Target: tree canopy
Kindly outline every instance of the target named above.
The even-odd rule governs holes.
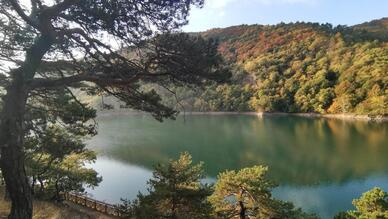
[[[226,171],[219,174],[215,185],[214,192],[208,199],[214,208],[215,216],[217,218],[255,218],[259,219],[263,218],[316,218],[316,216],[307,214],[301,211],[301,209],[295,209],[292,203],[280,201],[273,198],[272,197],[271,191],[276,185],[266,177],[268,168],[263,166],[255,166],[248,168],[244,168],[238,171]]]
[[[292,203],[279,200],[272,198],[271,190],[275,187],[274,183],[268,179],[266,175],[268,168],[263,166],[256,166],[242,169],[238,171],[227,171],[220,173],[214,185],[208,185],[203,182],[204,177],[203,164],[192,164],[192,157],[187,153],[182,153],[178,160],[171,160],[166,164],[158,164],[155,168],[152,179],[148,182],[149,187],[148,194],[139,194],[136,200],[132,202],[126,200],[119,206],[125,218],[220,218],[224,219],[233,218],[247,219],[245,218],[279,218],[302,219],[313,219],[318,218],[316,215],[304,213],[301,209],[294,207]]]
[[[365,219],[363,218],[373,219],[388,218],[388,194],[380,188],[376,187],[364,193],[363,193],[359,199],[354,199],[352,203],[357,210],[352,210],[345,212],[341,212],[334,218],[339,219]]]
[[[210,217],[211,208],[206,198],[211,194],[211,188],[207,185],[200,183],[204,176],[202,163],[196,164],[192,164],[192,157],[187,153],[182,153],[178,160],[170,160],[166,165],[158,164],[155,168],[152,179],[148,180],[149,189],[146,195],[140,193],[135,201],[132,203],[125,201],[121,207],[126,217],[131,218],[133,217],[138,218],[195,218],[201,219]]]
[[[180,33],[179,28],[186,23],[190,7],[203,7],[203,0],[121,0],[117,1],[105,0],[32,0],[28,1],[8,0],[0,0],[0,59],[2,66],[0,70],[0,81],[2,100],[0,131],[1,168],[12,203],[10,218],[31,218],[32,213],[31,190],[25,170],[25,152],[28,138],[42,137],[42,133],[48,134],[46,127],[53,125],[62,127],[67,133],[82,136],[95,134],[96,129],[93,123],[87,123],[96,115],[94,111],[74,95],[75,90],[80,90],[90,95],[112,95],[124,102],[127,107],[151,113],[156,119],[173,118],[177,111],[163,104],[159,95],[154,89],[146,90],[141,89],[142,84],[153,83],[162,86],[169,84],[179,85],[190,84],[202,85],[210,81],[218,81],[228,78],[227,69],[223,67],[222,57],[218,54],[216,41],[186,34]]]
[[[94,162],[96,158],[95,152],[88,150],[83,142],[83,135],[71,133],[65,129],[54,125],[49,125],[39,137],[29,137],[26,142],[26,159],[27,173],[31,178],[31,186],[34,194],[56,200],[61,200],[60,192],[83,192],[85,186],[97,186],[101,179],[93,169],[85,167],[85,164]],[[36,192],[37,182],[39,182],[39,191]]]

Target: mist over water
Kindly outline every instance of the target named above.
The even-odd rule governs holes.
[[[117,204],[121,198],[134,199],[139,191],[146,192],[146,182],[152,175],[152,167],[157,163],[177,158],[182,151],[190,152],[195,162],[204,161],[208,182],[214,182],[218,173],[225,170],[239,169],[255,165],[269,165],[269,176],[280,185],[274,191],[274,197],[290,201],[307,211],[317,213],[324,218],[332,217],[336,212],[352,208],[351,200],[377,185],[388,191],[388,127],[388,123],[376,123],[360,121],[350,121],[304,118],[288,116],[263,118],[247,115],[196,115],[181,117],[174,121],[167,120],[161,124],[149,116],[140,115],[99,116],[99,134],[87,142],[89,147],[99,153],[97,162],[93,166],[104,179],[98,188],[88,190],[95,198]]]

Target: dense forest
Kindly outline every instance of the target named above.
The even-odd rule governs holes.
[[[165,103],[171,106],[176,106],[179,110],[192,111],[237,111],[327,113],[347,113],[377,115],[388,115],[388,17],[350,27],[344,26],[334,27],[330,24],[307,23],[301,22],[287,24],[283,23],[276,25],[243,25],[217,29],[213,29],[200,33],[192,33],[217,40],[219,44],[219,52],[230,65],[233,75],[229,83],[212,85],[200,89],[174,86],[167,89],[148,85],[145,89],[155,89],[164,96]]]

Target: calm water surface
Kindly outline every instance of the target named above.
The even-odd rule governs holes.
[[[291,201],[297,206],[309,212],[316,212],[323,218],[329,218],[339,211],[352,208],[351,201],[362,193],[377,185],[388,191],[388,123],[374,123],[359,121],[349,121],[288,117],[270,117],[262,118],[246,115],[200,115],[186,116],[185,120],[181,117],[174,121],[157,122],[149,116],[137,115],[99,116],[99,134],[87,142],[89,147],[99,153],[98,160],[93,166],[104,179],[98,188],[87,190],[93,197],[113,203],[118,203],[121,198],[134,199],[139,191],[146,192],[146,181],[152,176],[152,166],[159,162],[165,162],[172,158],[177,158],[181,152],[186,151],[191,153],[195,161],[204,161],[208,182],[214,182],[219,171],[237,169],[260,164],[270,166],[270,177],[281,185],[274,192],[274,196],[280,199]]]

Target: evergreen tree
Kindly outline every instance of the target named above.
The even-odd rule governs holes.
[[[126,200],[121,207],[125,215],[129,218],[133,217],[138,218],[171,218],[175,219],[180,218],[196,218],[200,219],[209,217],[211,209],[209,203],[207,202],[207,198],[211,193],[211,189],[209,186],[201,184],[201,180],[203,179],[203,167],[202,163],[196,164],[192,164],[192,157],[187,153],[182,153],[178,160],[171,160],[165,165],[160,164],[156,166],[153,174],[153,178],[148,181],[149,188],[148,190],[149,194],[145,195],[140,193],[137,199],[131,204]]]
[[[348,212],[342,212],[336,215],[335,219],[384,219],[388,218],[388,193],[379,188],[376,187],[362,194],[362,196],[358,199],[353,200],[353,204],[357,210],[346,211]]]
[[[92,151],[88,150],[80,137],[69,133],[64,128],[51,125],[38,137],[29,137],[26,141],[26,156],[27,174],[31,177],[32,189],[33,193],[42,197],[47,197],[56,200],[61,200],[60,192],[74,191],[83,192],[85,186],[97,186],[101,180],[96,171],[90,168],[86,168],[84,164],[94,162],[96,158],[96,154]]]
[[[255,167],[242,169],[239,171],[226,171],[219,174],[215,187],[214,192],[208,199],[214,208],[215,217],[220,218],[238,218],[242,219],[251,218],[263,219],[274,218],[293,218],[297,219],[304,218],[317,218],[313,215],[304,214],[300,209],[295,209],[292,204],[277,200],[271,197],[271,190],[275,187],[274,183],[267,179],[266,175],[268,168],[261,166],[253,166]]]

